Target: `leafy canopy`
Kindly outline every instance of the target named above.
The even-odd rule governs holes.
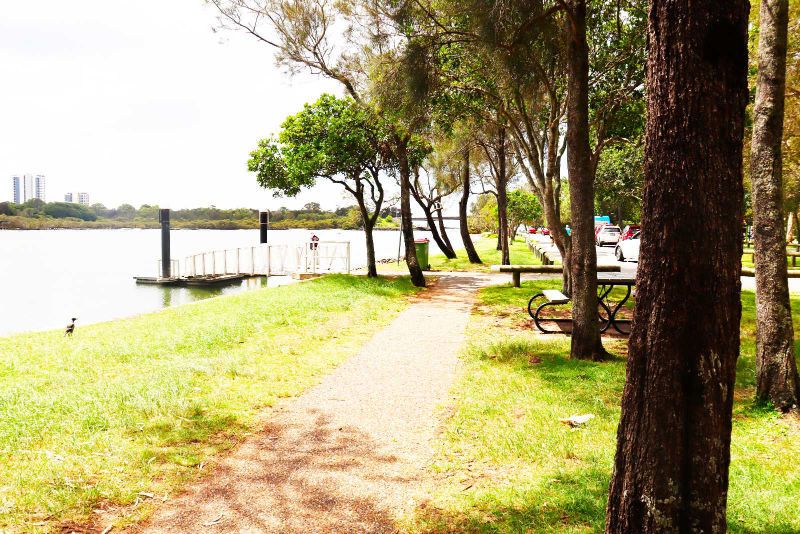
[[[304,188],[312,187],[317,179],[324,178],[341,184],[350,189],[361,189],[357,182],[364,180],[377,179],[378,173],[391,165],[386,129],[377,116],[351,98],[339,98],[325,93],[313,104],[306,104],[302,111],[285,119],[278,138],[272,137],[261,140],[256,150],[251,152],[248,167],[250,171],[256,173],[258,182],[262,187],[275,190],[275,195],[295,196]]]

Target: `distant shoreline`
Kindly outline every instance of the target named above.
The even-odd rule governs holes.
[[[94,230],[125,229],[160,229],[160,224],[156,221],[125,221],[111,220],[83,221],[68,219],[42,219],[0,215],[0,230],[22,230],[26,231],[53,230]],[[224,220],[188,221],[175,220],[171,221],[171,229],[176,230],[257,230],[259,226],[257,220]],[[319,225],[300,220],[283,220],[270,225],[270,230],[360,230],[360,228],[346,228],[334,225]],[[376,227],[375,231],[399,229],[399,225]]]

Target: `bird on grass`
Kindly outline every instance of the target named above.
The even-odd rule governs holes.
[[[65,332],[64,336],[67,337],[67,336],[72,337],[73,333],[74,333],[75,325],[76,318],[71,318],[71,323],[65,328]]]

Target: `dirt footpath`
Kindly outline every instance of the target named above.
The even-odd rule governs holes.
[[[222,460],[214,472],[162,506],[148,523],[133,529],[137,532],[157,533],[234,532],[289,532],[318,533],[393,532],[395,517],[412,508],[415,500],[424,494],[423,470],[433,453],[431,446],[438,425],[437,408],[445,403],[457,366],[459,352],[477,287],[506,280],[478,274],[442,275],[435,287],[416,300],[354,356],[316,386],[292,402],[277,410],[263,431],[246,440],[241,447]]]

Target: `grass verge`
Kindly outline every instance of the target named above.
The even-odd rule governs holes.
[[[73,339],[65,339],[60,331],[0,337],[0,531],[54,531],[106,517],[116,517],[119,525],[146,516],[153,501],[195,478],[214,455],[233,446],[259,425],[259,412],[283,397],[295,396],[319,381],[321,375],[355,352],[363,341],[405,307],[406,296],[414,291],[407,279],[368,279],[364,277],[333,275],[306,283],[212,299],[137,317],[78,328]]]
[[[446,422],[432,469],[438,488],[430,501],[421,505],[406,526],[413,532],[602,532],[625,372],[626,341],[607,341],[605,346],[618,355],[609,362],[599,363],[568,360],[569,339],[534,335],[524,308],[529,297],[540,289],[560,284],[556,281],[525,282],[522,288],[494,287],[482,290],[468,332],[468,349],[464,352],[462,375],[453,392],[452,416]],[[730,532],[767,533],[800,532],[797,498],[800,493],[800,465],[793,460],[800,454],[800,420],[796,415],[782,416],[754,402],[754,293],[743,293],[742,351],[738,366],[732,445],[728,518]],[[586,413],[596,415],[586,428],[574,431],[559,422],[559,418]],[[800,299],[794,298],[793,309],[800,310]],[[796,330],[800,322],[795,314]]]
[[[429,261],[433,270],[444,271],[480,271],[489,272],[491,264],[501,264],[501,254],[496,248],[496,236],[489,235],[475,240],[474,244],[483,264],[471,264],[462,248],[456,251],[458,257],[454,259],[448,259],[442,254],[432,255]],[[517,237],[514,242],[510,243],[510,258],[512,264],[529,265],[537,265],[541,263],[528,248],[523,237]]]

